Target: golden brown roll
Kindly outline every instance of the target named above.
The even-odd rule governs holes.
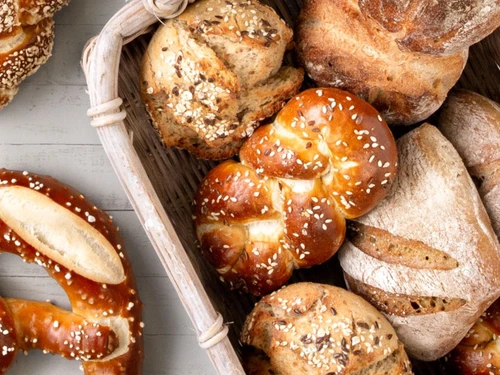
[[[310,283],[298,283],[283,288],[259,301],[245,322],[240,340],[245,344],[253,346],[265,352],[270,359],[267,363],[263,357],[253,358],[249,364],[252,368],[253,373],[260,375],[267,374],[259,371],[259,367],[268,370],[269,362],[273,372],[267,373],[278,375],[314,375],[337,374],[395,375],[412,374],[411,367],[403,346],[392,327],[384,317],[364,300],[352,293],[333,286]]]
[[[294,268],[310,267],[326,261],[338,250],[345,236],[345,219],[359,217],[373,208],[387,194],[397,169],[397,157],[394,139],[385,122],[375,109],[357,97],[344,91],[330,88],[307,90],[293,98],[278,114],[273,124],[260,127],[242,147],[240,154],[241,163],[226,161],[212,170],[202,182],[196,197],[195,220],[203,254],[233,288],[241,288],[257,295],[265,294],[282,286],[290,277]]]

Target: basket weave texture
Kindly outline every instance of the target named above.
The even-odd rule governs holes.
[[[212,326],[219,311],[229,325],[229,337],[206,351],[220,375],[244,374],[239,361],[242,352],[238,337],[245,318],[256,302],[255,298],[232,291],[219,281],[219,276],[204,260],[199,253],[192,219],[192,204],[195,193],[203,177],[215,166],[214,162],[201,161],[183,150],[167,149],[161,142],[140,99],[139,88],[139,71],[142,58],[155,27],[156,17],[147,11],[140,0],[133,0],[113,17],[97,39],[86,68],[91,102],[93,107],[112,101],[118,97],[122,98],[126,116],[124,120],[119,116],[113,125],[97,129],[106,152],[160,259],[175,287],[197,331],[200,335]],[[457,86],[475,91],[500,103],[500,29],[483,41],[471,47],[469,61]],[[310,270],[300,270],[295,273],[292,282],[305,280],[345,286],[338,261],[336,256],[329,261]],[[276,10],[293,28],[302,4],[300,0],[261,0]],[[415,373],[419,375],[446,374],[440,362],[426,363],[413,361]],[[291,52],[286,58],[290,64],[295,62],[294,56]],[[120,115],[117,107],[114,114]],[[154,26],[147,32],[149,25]]]

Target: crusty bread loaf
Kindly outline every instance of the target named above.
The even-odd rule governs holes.
[[[465,49],[484,38],[500,26],[500,2],[496,0],[463,0],[459,1],[439,0],[430,1],[426,0],[407,1],[393,0],[359,0],[360,7],[364,15],[371,17],[389,32],[394,33],[397,44],[402,50],[436,54],[455,54]]]
[[[339,254],[340,261],[349,288],[364,297],[385,314],[394,327],[410,355],[423,360],[433,360],[444,355],[456,346],[483,311],[500,295],[500,247],[478,193],[457,151],[435,127],[425,124],[397,140],[399,156],[399,173],[388,196],[370,213],[352,222],[347,236],[349,240],[343,246]]]
[[[242,342],[262,350],[269,358],[270,363],[261,356],[253,359],[248,365],[252,367],[250,373],[258,375],[317,375],[334,374],[357,375],[395,375],[412,374],[411,367],[403,347],[392,327],[380,313],[361,298],[347,291],[333,286],[310,283],[298,283],[286,287],[263,298],[256,306],[245,322],[241,336]],[[263,366],[261,370],[254,366]],[[269,372],[270,366],[273,372]]]
[[[54,36],[54,23],[52,19],[53,14],[70,1],[68,0],[42,0],[32,1],[9,0],[0,2],[0,110],[11,101],[18,90],[18,86],[24,79],[37,71],[41,65],[47,61],[51,54]]]
[[[464,90],[456,90],[451,92],[440,111],[439,121],[439,129],[455,147],[462,158],[471,175],[475,181],[484,204],[490,218],[497,237],[500,238],[500,105],[478,94]]]
[[[292,67],[282,67],[283,55],[292,38],[292,31],[272,9],[253,0],[244,3],[219,0],[202,0],[191,6],[179,17],[165,22],[155,34],[144,57],[141,90],[143,99],[164,144],[187,149],[200,158],[209,159],[226,159],[237,153],[244,139],[252,134],[261,121],[277,112],[288,98],[294,95],[302,85],[303,71]]]
[[[459,78],[467,60],[468,50],[464,49],[450,56],[436,56],[408,51],[400,51],[394,34],[384,29],[374,20],[364,15],[360,9],[357,0],[306,0],[301,11],[297,36],[297,51],[301,62],[308,74],[318,85],[336,87],[352,92],[371,103],[381,114],[389,124],[412,124],[425,119],[438,109],[445,99],[447,93]]]
[[[387,125],[372,106],[347,92],[332,88],[324,89],[308,89],[289,101],[279,113],[272,124],[260,127],[244,144],[239,154],[241,162],[226,161],[210,171],[201,184],[195,200],[195,222],[202,253],[209,262],[233,288],[241,288],[253,294],[263,295],[279,288],[289,279],[294,268],[310,267],[327,261],[339,248],[345,236],[345,219],[362,216],[380,202],[388,191],[397,171],[397,159],[395,141]]]

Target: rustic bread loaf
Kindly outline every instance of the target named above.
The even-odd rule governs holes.
[[[446,359],[446,363],[450,374],[459,375],[500,375],[500,300],[496,300],[480,318],[469,331],[465,337]]]
[[[233,288],[241,288],[253,294],[262,295],[277,289],[289,279],[294,268],[310,267],[325,262],[338,250],[344,238],[346,218],[359,217],[374,207],[387,193],[397,170],[397,158],[395,142],[387,125],[373,107],[351,94],[339,89],[308,89],[290,100],[278,114],[273,124],[260,127],[244,144],[239,154],[241,162],[226,161],[210,171],[201,184],[196,197],[195,218],[196,228],[203,255]]]
[[[458,151],[476,184],[485,207],[488,213],[497,237],[500,238],[500,105],[478,94],[465,90],[456,90],[451,92],[441,109],[438,123],[441,131]]]
[[[309,75],[318,85],[337,87],[352,92],[371,103],[381,114],[389,124],[412,124],[425,119],[438,109],[445,99],[448,92],[459,78],[467,60],[468,50],[464,48],[454,54],[447,56],[438,56],[410,51],[401,51],[397,42],[398,34],[384,28],[374,19],[365,15],[356,0],[306,0],[301,12],[297,34],[297,51],[301,62]],[[368,2],[360,2],[367,7]],[[394,23],[402,22],[397,18]]]
[[[410,1],[388,0],[359,0],[359,4],[363,14],[374,19],[389,32],[393,33],[398,46],[401,50],[437,54],[455,54],[465,49],[484,38],[500,26],[500,2],[496,0],[463,0],[459,1],[439,0],[432,1],[424,0]]]
[[[395,375],[412,374],[411,367],[403,347],[392,327],[382,315],[361,298],[347,291],[333,286],[310,283],[298,283],[283,288],[259,301],[245,322],[241,336],[242,342],[262,350],[270,358],[271,374],[282,375],[323,375],[327,374],[364,375]],[[251,361],[250,365],[254,366],[262,364],[265,371],[269,364],[263,359]],[[267,374],[252,368],[253,373],[257,375]]]
[[[5,0],[0,3],[0,110],[11,101],[18,90],[18,86],[24,79],[37,71],[40,66],[47,61],[51,54],[54,36],[53,30],[54,23],[52,19],[53,14],[70,1],[68,0],[38,0],[34,1],[12,0]]]
[[[459,155],[453,147],[435,127],[425,124],[397,140],[399,160],[399,173],[388,196],[370,213],[350,223],[346,242],[338,255],[349,288],[366,299],[385,314],[394,327],[409,354],[421,360],[433,360],[444,355],[456,346],[481,314],[500,294],[500,247],[478,193]]]
[[[191,6],[181,15],[175,19],[169,20],[156,32],[145,54],[143,63],[141,92],[148,111],[164,143],[168,145],[187,149],[202,159],[226,159],[237,153],[244,139],[251,135],[262,120],[273,115],[281,108],[285,101],[296,93],[302,84],[303,70],[290,67],[281,67],[284,53],[292,38],[292,31],[272,9],[253,0],[242,3],[220,0],[202,0]]]

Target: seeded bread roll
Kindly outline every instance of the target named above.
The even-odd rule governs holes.
[[[34,1],[14,0],[5,0],[0,2],[0,110],[11,101],[18,90],[18,86],[24,79],[37,71],[40,66],[47,61],[51,54],[54,36],[53,30],[54,23],[52,19],[53,14],[70,1],[68,0],[38,0]]]
[[[292,38],[292,32],[273,10],[257,1],[233,2],[221,0],[201,0],[187,9],[182,15],[160,27],[154,36],[145,55],[142,70],[142,96],[153,122],[165,145],[187,149],[202,159],[226,159],[237,153],[244,139],[252,134],[261,121],[277,112],[288,98],[294,95],[302,85],[303,71],[292,67],[282,67],[283,55]]]
[[[398,139],[399,173],[388,195],[373,211],[349,224],[347,234],[347,240],[338,254],[349,288],[366,299],[386,316],[394,327],[409,354],[421,360],[434,360],[446,354],[457,345],[477,319],[500,294],[500,246],[478,193],[457,151],[435,127],[426,124]]]
[[[333,286],[310,283],[298,283],[283,288],[265,297],[258,303],[245,322],[241,337],[242,342],[260,349],[268,355],[273,372],[268,373],[279,375],[323,375],[327,374],[390,375],[412,374],[411,367],[403,347],[392,327],[380,313],[361,298],[347,291]],[[250,366],[262,365],[265,371],[268,364],[262,358],[249,362]],[[265,373],[253,368],[252,373],[260,375]]]
[[[323,263],[332,257],[344,240],[346,219],[362,216],[381,201],[388,191],[397,171],[397,158],[395,141],[387,125],[373,107],[350,93],[333,88],[305,90],[288,102],[271,124],[260,127],[243,146],[239,154],[241,162],[229,160],[212,169],[201,183],[195,201],[194,219],[202,253],[208,261],[233,288],[239,288],[256,295],[264,295],[281,287],[290,278],[294,268],[304,268]]]
[[[408,125],[424,120],[437,110],[445,99],[448,92],[460,77],[468,56],[468,49],[464,48],[450,56],[438,56],[411,51],[401,51],[397,42],[398,33],[393,33],[385,29],[374,19],[364,14],[357,0],[305,0],[301,12],[297,34],[297,51],[301,62],[308,74],[318,85],[336,87],[352,92],[373,105],[389,124]],[[361,1],[367,7],[368,1]],[[396,18],[395,23],[401,21]]]
[[[447,358],[446,364],[451,374],[458,375],[500,375],[500,300],[497,300],[480,318],[469,331],[466,336]]]
[[[440,111],[439,121],[439,129],[455,147],[462,158],[466,167],[478,186],[478,190],[490,218],[497,237],[500,238],[500,105],[478,94],[465,90],[455,90],[448,97]]]

